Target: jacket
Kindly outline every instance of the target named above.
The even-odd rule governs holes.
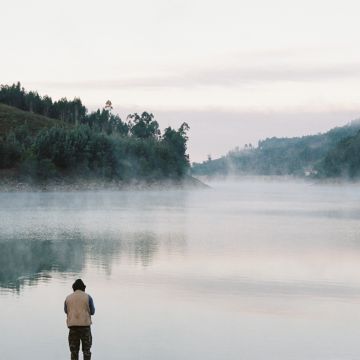
[[[67,327],[78,326],[90,326],[92,323],[91,319],[91,315],[95,315],[95,309],[93,300],[90,295],[81,290],[77,290],[68,296],[67,297],[64,304],[64,310],[67,315]]]

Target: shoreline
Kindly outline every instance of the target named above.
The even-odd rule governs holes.
[[[70,192],[93,191],[141,191],[154,190],[158,191],[179,190],[195,190],[208,189],[212,188],[211,184],[219,182],[223,183],[230,182],[255,181],[260,182],[278,182],[282,183],[291,182],[298,182],[309,183],[315,185],[360,185],[360,179],[333,178],[323,179],[308,177],[300,177],[285,175],[257,175],[223,176],[209,177],[203,176],[195,177],[188,175],[181,179],[142,180],[123,181],[117,180],[102,180],[83,178],[63,178],[55,180],[39,182],[31,181],[21,181],[11,176],[0,177],[0,192]]]
[[[160,190],[164,191],[171,190],[190,190],[207,189],[211,187],[198,179],[191,176],[186,176],[181,179],[164,179],[155,181],[135,180],[127,182],[111,180],[80,179],[62,179],[55,181],[43,182],[39,183],[35,182],[20,181],[15,179],[6,178],[0,179],[0,192],[63,192],[98,191],[128,191],[133,190],[137,191],[156,190]]]
[[[298,182],[309,183],[319,185],[360,185],[360,178],[350,179],[352,178],[338,178],[320,178],[308,176],[281,175],[280,175],[239,175],[217,176],[197,176],[197,179],[202,182],[210,184],[217,182],[238,182],[247,181],[270,182],[277,182],[281,183],[292,182]]]

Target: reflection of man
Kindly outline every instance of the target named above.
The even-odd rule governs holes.
[[[94,302],[90,295],[86,294],[85,291],[86,286],[81,279],[77,279],[72,286],[74,292],[67,297],[64,304],[64,310],[67,315],[67,325],[69,329],[69,334],[68,338],[71,355],[71,360],[79,360],[79,355],[80,343],[81,341],[84,360],[90,360],[91,356],[92,336],[90,327],[91,323],[91,315],[94,315],[95,311]]]

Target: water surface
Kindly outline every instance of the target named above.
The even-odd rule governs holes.
[[[355,359],[360,355],[360,185],[316,185],[310,183],[248,180],[238,182],[214,183],[209,190],[41,193],[0,193],[0,293],[1,315],[0,359],[12,360],[26,358],[41,360],[68,358],[66,319],[62,311],[64,298],[71,290],[71,284],[78,277],[82,277],[94,299],[97,311],[93,321],[94,359],[144,359],[155,360],[212,359],[217,360],[262,359]]]

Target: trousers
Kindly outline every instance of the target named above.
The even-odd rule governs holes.
[[[71,354],[71,360],[79,360],[80,341],[82,346],[83,358],[85,360],[91,360],[91,351],[90,351],[92,344],[92,336],[90,326],[73,326],[69,328],[68,342]]]

